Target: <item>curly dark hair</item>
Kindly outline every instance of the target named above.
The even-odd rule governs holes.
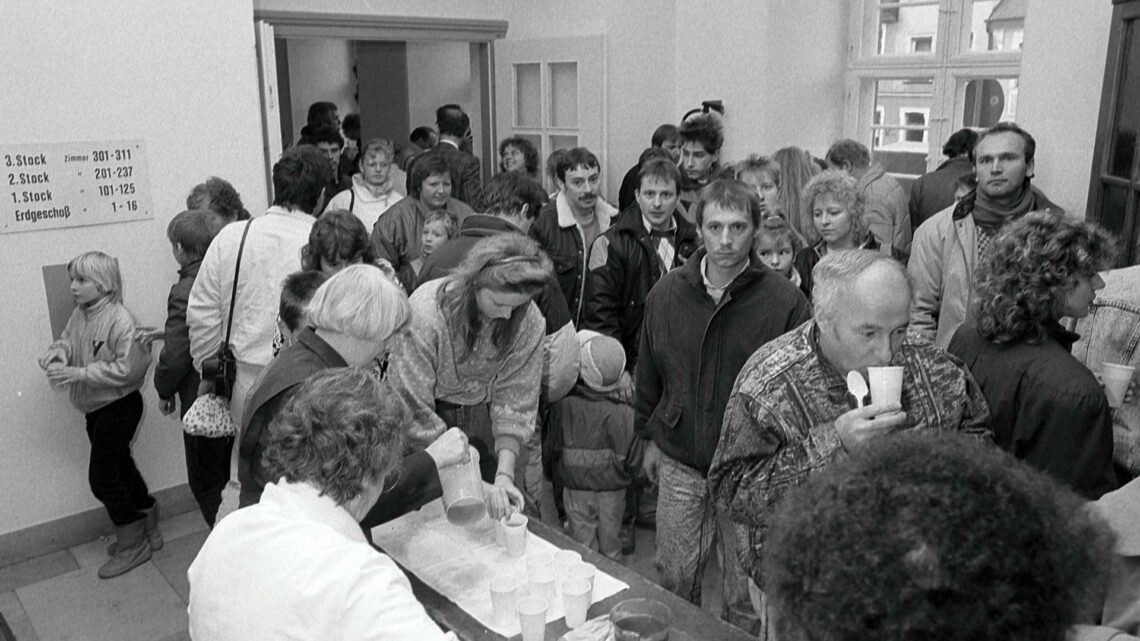
[[[1112,535],[1077,496],[1010,455],[966,435],[907,432],[873,440],[817,474],[787,495],[775,514],[764,562],[765,586],[779,638],[839,641],[906,641],[924,639],[947,641],[1062,641],[1069,626],[1097,599],[1100,579],[1109,564]]]
[[[1018,220],[1011,223],[993,240],[988,259],[981,265],[972,310],[980,334],[989,341],[999,344],[1018,342],[1039,343],[1047,336],[1047,325],[1059,317],[1058,306],[1074,278],[1090,276],[1109,267],[1115,254],[1114,242],[1111,236],[1096,224],[1049,212],[1031,212]]]
[[[723,128],[718,117],[712,114],[705,114],[694,115],[682,123],[679,129],[679,136],[682,142],[697,142],[710,154],[719,153],[724,142]]]
[[[514,147],[520,151],[523,155],[525,168],[527,177],[534,179],[538,177],[538,171],[540,162],[539,153],[533,143],[529,140],[520,136],[512,136],[501,141],[498,148],[500,160],[508,147]],[[501,159],[499,165],[500,171],[506,171]]]
[[[186,198],[186,208],[192,210],[204,209],[213,211],[225,218],[227,222],[250,219],[250,215],[243,205],[240,195],[230,182],[212,175],[205,182],[194,186]]]
[[[402,455],[404,436],[402,405],[385,385],[364,369],[350,368],[334,368],[317,373],[310,377],[291,398],[269,426],[269,440],[265,455],[267,463],[277,478],[283,476],[289,481],[310,483],[341,505],[361,494],[365,482],[379,483],[395,468]]]
[[[368,231],[361,220],[353,213],[343,210],[326,211],[312,226],[307,244],[302,248],[301,255],[302,270],[320,270],[323,264],[345,265],[360,262],[373,265],[378,259],[375,247],[371,241]]]

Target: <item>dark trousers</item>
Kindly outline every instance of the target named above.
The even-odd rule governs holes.
[[[86,431],[91,443],[91,452],[88,475],[89,484],[94,495],[105,507],[113,523],[117,526],[125,525],[143,518],[141,510],[152,507],[155,503],[131,456],[130,446],[142,415],[143,405],[141,394],[136,391],[86,415]]]
[[[234,436],[211,438],[183,433],[188,484],[204,518],[210,527],[214,526],[218,510],[222,501],[222,492],[230,478],[230,461],[235,440]]]

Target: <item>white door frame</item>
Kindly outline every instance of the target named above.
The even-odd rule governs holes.
[[[274,52],[262,50],[275,45],[275,38],[324,38],[358,40],[412,41],[461,41],[470,43],[472,77],[479,71],[477,87],[481,130],[476,137],[484,177],[493,175],[497,160],[494,108],[494,82],[493,41],[505,37],[509,22],[501,20],[458,19],[266,10],[254,10],[254,18],[258,47],[258,59],[274,62]],[[267,184],[272,199],[272,167],[280,153],[281,146],[279,113],[276,107],[269,111],[263,103],[267,96],[277,97],[276,74],[259,73],[260,93],[263,98],[262,112]]]

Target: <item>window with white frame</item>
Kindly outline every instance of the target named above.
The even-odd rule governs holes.
[[[848,71],[850,91],[846,112],[846,130],[872,147],[872,153],[888,172],[905,179],[916,177],[940,164],[940,146],[955,131],[964,127],[984,128],[1005,120],[1015,120],[1027,2],[1011,0],[861,0],[860,8],[852,13],[851,38],[854,45]]]

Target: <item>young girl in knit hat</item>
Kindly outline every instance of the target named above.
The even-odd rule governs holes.
[[[621,558],[620,533],[627,489],[640,466],[645,447],[634,433],[634,409],[616,399],[626,362],[624,348],[616,339],[583,329],[577,335],[580,346],[579,382],[571,394],[552,405],[550,426],[561,437],[554,440],[562,447],[555,467],[564,488],[563,497],[571,535],[578,542],[617,560]]]

